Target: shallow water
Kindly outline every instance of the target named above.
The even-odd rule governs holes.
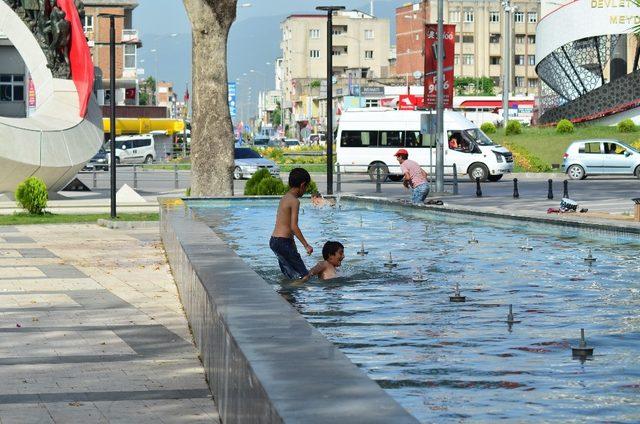
[[[281,293],[313,324],[394,398],[422,422],[492,422],[498,420],[513,422],[557,421],[562,422],[640,422],[640,238],[509,221],[460,218],[407,209],[343,202],[343,209],[315,209],[303,199],[304,214],[300,215],[300,227],[315,250],[313,257],[302,256],[310,268],[321,256],[322,244],[329,239],[343,242],[346,257],[340,270],[343,277],[326,283],[315,280],[301,288],[291,288],[284,280],[268,244],[278,202],[266,200],[192,202],[189,206],[235,249],[246,262]],[[596,348],[594,357],[584,362],[572,358],[570,346],[577,345],[581,326],[585,330],[588,343]],[[456,282],[467,299],[467,303],[449,303]],[[509,327],[505,320],[511,303],[516,319],[522,322]],[[597,262],[590,268],[583,260],[590,247]],[[384,267],[390,251],[399,266],[391,270]],[[427,283],[411,281],[419,269],[428,279]],[[368,256],[356,256],[363,240]],[[533,251],[520,250],[522,245],[531,245]],[[472,238],[479,240],[477,244],[467,243]]]

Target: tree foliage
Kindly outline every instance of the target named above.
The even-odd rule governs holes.
[[[491,78],[487,77],[473,78],[475,77],[459,77],[454,79],[454,88],[456,95],[478,95],[493,96],[495,84]]]

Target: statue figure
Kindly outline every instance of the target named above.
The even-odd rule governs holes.
[[[81,23],[84,25],[85,12],[84,3],[80,0],[75,0],[75,5],[79,15]]]
[[[40,7],[40,0],[21,0],[25,12],[25,16],[29,23],[33,32],[35,28],[39,17]]]
[[[50,19],[51,41],[49,47],[52,59],[49,64],[55,74],[60,77],[70,78],[70,65],[69,56],[71,29],[69,22],[65,19],[66,15],[65,12],[57,7],[54,7],[51,12]],[[62,67],[61,58],[65,65]]]

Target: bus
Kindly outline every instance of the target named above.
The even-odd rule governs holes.
[[[346,109],[339,122],[336,143],[336,156],[341,172],[368,173],[373,181],[377,177],[377,171],[385,178],[398,181],[402,179],[401,171],[394,155],[399,148],[407,149],[410,158],[424,167],[429,167],[428,172],[434,170],[436,161],[435,134],[422,136],[420,123],[429,122],[435,123],[435,114],[427,111],[400,111],[388,108]],[[473,123],[457,112],[446,110],[444,117],[444,164],[447,168],[447,172],[451,174],[452,164],[456,165],[458,174],[467,174],[472,181],[478,178],[482,181],[499,181],[503,175],[513,172],[513,155],[508,149],[496,144]],[[457,139],[457,146],[450,145],[448,140]]]

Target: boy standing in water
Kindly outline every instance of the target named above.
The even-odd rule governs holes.
[[[308,243],[304,237],[298,225],[298,219],[300,204],[299,198],[303,196],[311,179],[309,174],[304,168],[294,168],[289,175],[289,191],[284,195],[280,201],[277,212],[275,227],[270,240],[269,245],[271,249],[277,256],[280,268],[283,274],[290,279],[299,279],[304,277],[309,273],[296,247],[294,236],[297,237],[310,256],[313,252],[313,249]]]

